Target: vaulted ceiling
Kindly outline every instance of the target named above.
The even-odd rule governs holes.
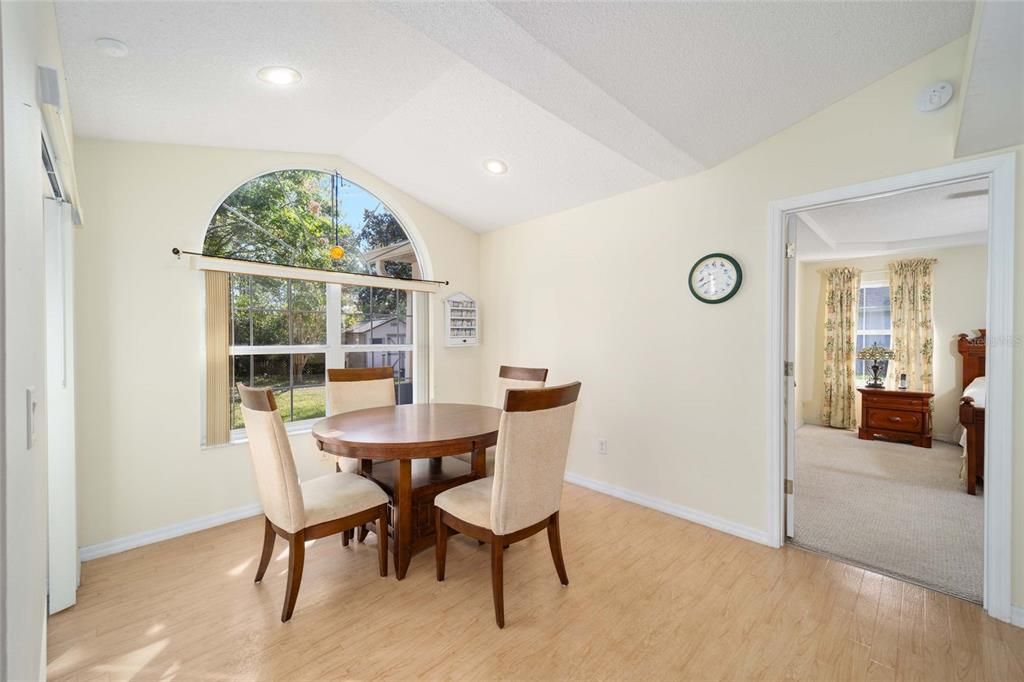
[[[964,2],[552,3],[308,3],[158,2],[58,2],[58,16],[76,132],[80,136],[341,155],[475,230],[493,229],[710,167],[968,32],[974,5]],[[259,67],[282,64],[297,68],[304,76],[298,85],[278,89],[256,80]],[[129,45],[126,57],[112,59],[95,48],[96,38],[113,37]],[[487,158],[503,159],[511,169],[505,176],[489,176],[481,166]]]

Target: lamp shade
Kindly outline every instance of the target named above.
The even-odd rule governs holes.
[[[894,359],[895,355],[894,351],[881,347],[875,342],[872,346],[865,348],[858,352],[857,357],[859,359],[877,361]]]

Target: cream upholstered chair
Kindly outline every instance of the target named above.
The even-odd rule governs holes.
[[[277,534],[289,542],[289,559],[287,585],[281,621],[289,620],[294,609],[303,571],[305,541],[340,533],[373,521],[377,522],[379,542],[379,570],[382,577],[387,575],[387,495],[373,482],[356,474],[337,472],[300,483],[286,431],[271,390],[249,388],[239,382],[243,416],[260,499],[265,515],[264,544],[255,582],[260,584],[268,567]]]
[[[548,368],[531,368],[507,366],[502,365],[499,369],[497,388],[494,406],[500,408],[504,406],[507,391],[513,389],[523,389],[544,388],[548,373]]]
[[[394,406],[396,402],[395,394],[394,371],[390,366],[376,368],[328,368],[327,373],[327,412],[329,416],[368,408]],[[336,471],[354,473],[359,469],[357,460],[345,457],[337,457]],[[358,541],[363,542],[368,534],[365,526],[359,526],[358,531]],[[343,533],[343,545],[347,545],[353,534],[351,530]]]
[[[437,580],[444,581],[448,528],[491,545],[492,589],[496,622],[499,628],[504,627],[503,592],[503,552],[505,547],[546,529],[553,561],[562,584],[568,583],[560,546],[559,512],[565,468],[576,402],[582,384],[576,383],[550,388],[507,391],[499,427],[494,476],[479,479],[444,492],[435,497],[436,557]]]
[[[548,368],[532,368],[508,366],[502,365],[499,370],[496,394],[493,405],[498,408],[503,408],[507,391],[511,389],[521,389],[544,388],[548,372]],[[486,471],[488,476],[493,475],[494,469],[494,448],[488,448],[486,454]],[[472,453],[459,455],[455,458],[472,465]]]

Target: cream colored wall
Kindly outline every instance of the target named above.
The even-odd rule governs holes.
[[[959,86],[967,39],[960,39],[706,172],[635,191],[484,235],[481,244],[482,293],[485,306],[482,373],[483,395],[490,395],[500,363],[524,363],[551,367],[550,384],[579,378],[583,384],[569,464],[570,472],[720,518],[764,535],[769,525],[766,431],[767,209],[769,201],[951,163],[957,107],[922,115],[913,108],[914,97],[923,86],[942,79]],[[725,305],[702,305],[689,294],[685,280],[691,263],[714,250],[734,254],[745,270],[744,289]],[[1015,522],[1024,529],[1024,428],[1015,433]],[[1024,172],[1017,172],[1017,268],[1024,263]],[[1024,603],[1024,539],[1015,541],[1015,603]],[[1024,397],[1024,354],[1017,342],[1016,394]],[[1016,311],[1019,329],[1024,329],[1024,282],[1017,282]],[[609,455],[597,455],[597,439],[609,439]]]
[[[825,310],[821,269],[847,266],[862,269],[862,280],[886,280],[888,262],[901,258],[920,257],[939,259],[934,269],[933,314],[935,329],[934,379],[935,404],[933,418],[933,434],[936,439],[957,442],[959,437],[958,406],[961,393],[961,359],[956,348],[957,334],[986,327],[987,246],[964,247],[903,253],[890,256],[799,264],[803,274],[798,291],[798,304],[803,313],[797,335],[804,340],[798,360],[798,378],[804,387],[801,393],[803,419],[806,423],[819,424],[823,393],[823,359]]]
[[[200,448],[202,370],[203,276],[172,256],[171,247],[200,251],[207,222],[225,195],[251,177],[284,167],[335,168],[384,200],[423,241],[433,267],[432,276],[452,283],[432,298],[432,395],[437,401],[478,401],[480,348],[446,348],[442,344],[443,297],[456,290],[479,296],[479,236],[371,175],[337,157],[81,139],[76,143],[85,225],[76,235],[76,283],[80,544],[87,546],[235,509],[256,502],[246,445]],[[333,469],[317,455],[308,434],[291,438],[303,478]]]

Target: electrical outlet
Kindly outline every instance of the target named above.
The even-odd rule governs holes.
[[[598,454],[604,456],[608,454],[608,441],[604,439],[598,439],[598,445],[597,450]]]

